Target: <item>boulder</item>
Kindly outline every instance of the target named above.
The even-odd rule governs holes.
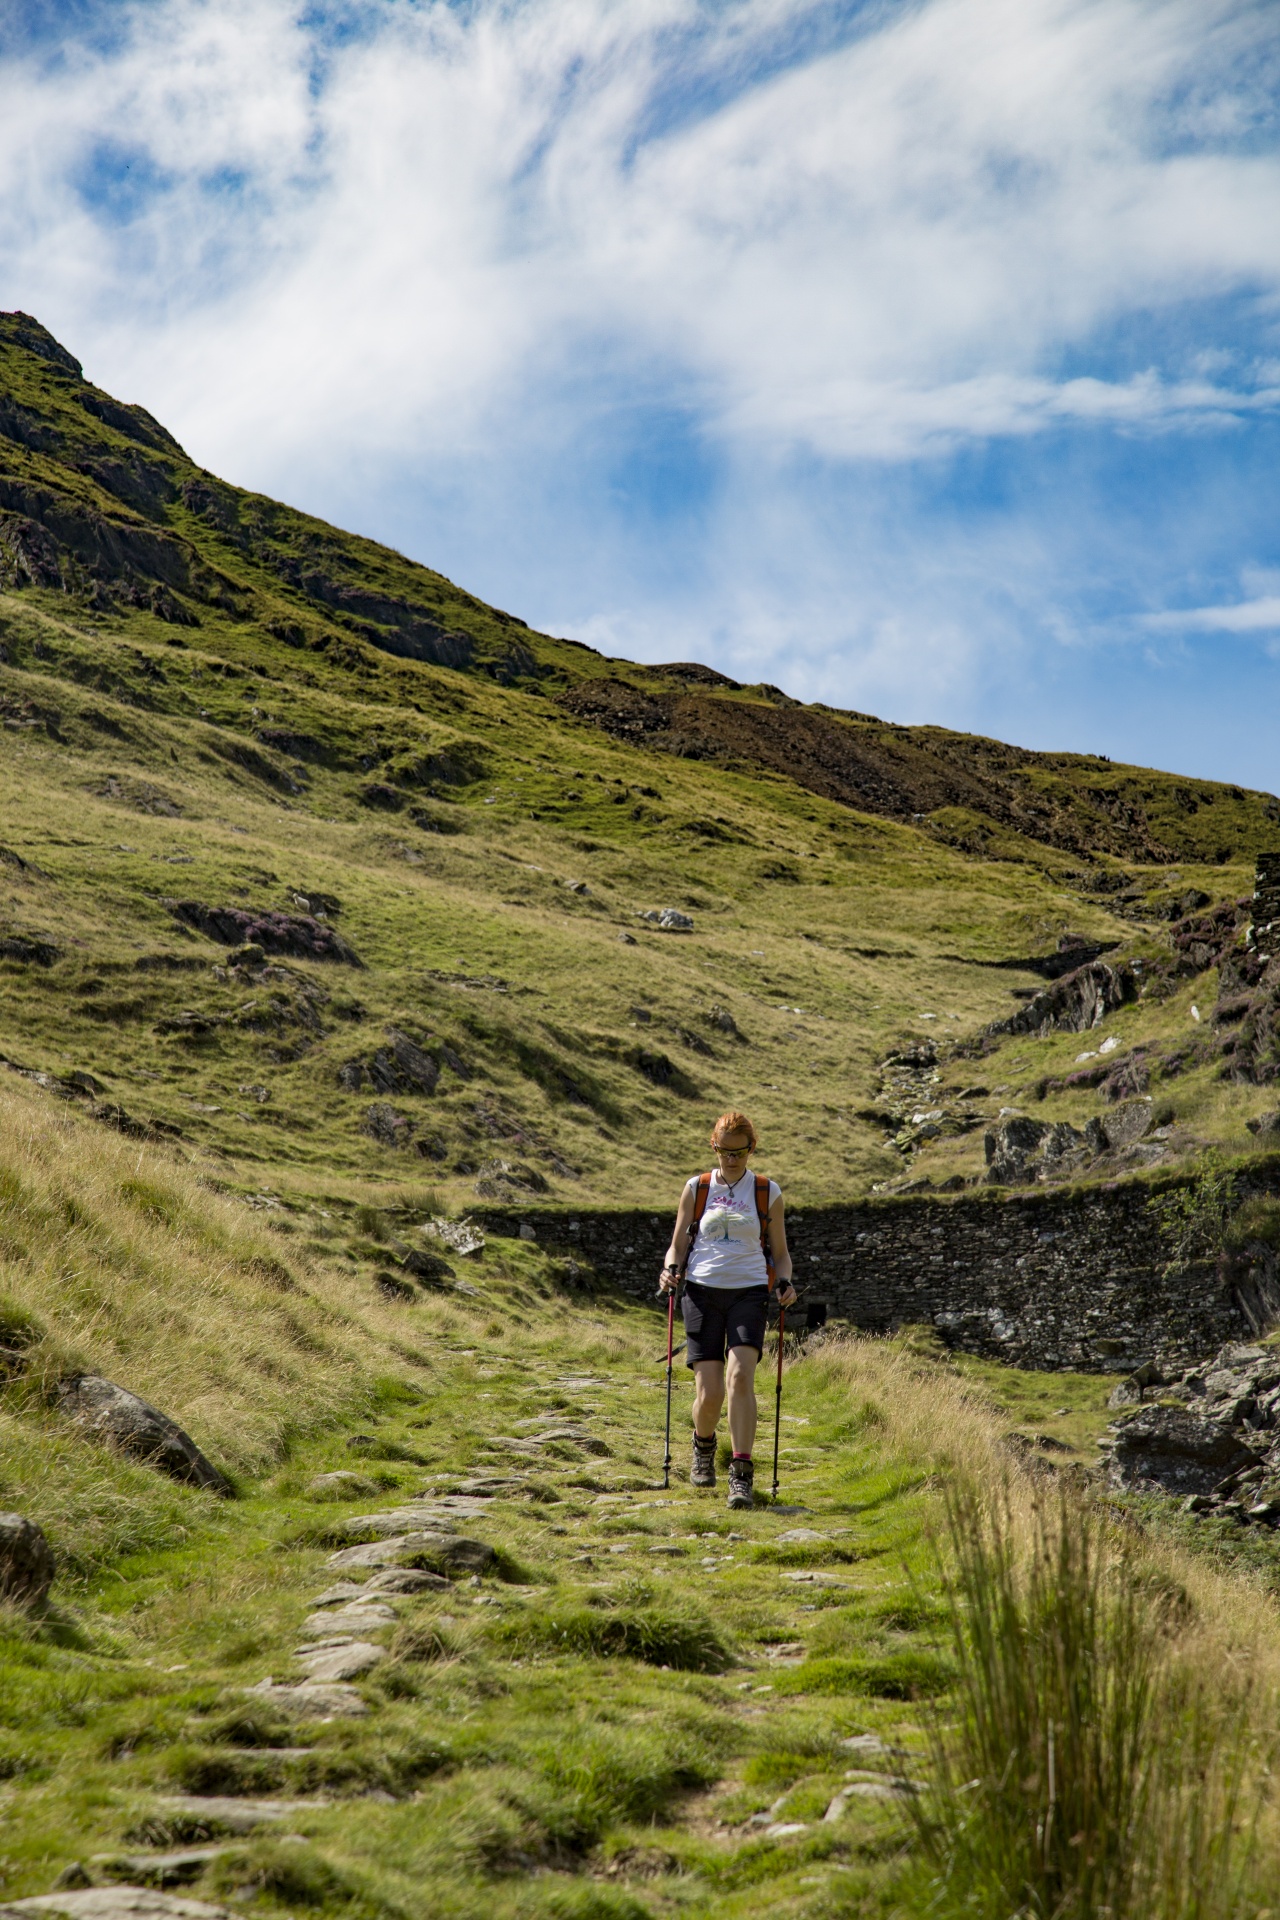
[[[1111,1429],[1100,1444],[1110,1453],[1109,1479],[1112,1486],[1124,1491],[1208,1494],[1226,1477],[1253,1464],[1258,1454],[1233,1431],[1231,1422],[1178,1406],[1155,1405],[1141,1408]]]
[[[1153,1108],[1151,1100],[1139,1098],[1123,1102],[1106,1115],[1100,1124],[1108,1150],[1119,1151],[1136,1144],[1151,1130],[1153,1123]]]
[[[54,1577],[55,1567],[53,1554],[41,1527],[18,1513],[1,1513],[0,1518],[0,1597],[37,1607],[45,1601]]]
[[[93,1438],[105,1440],[173,1477],[228,1498],[234,1489],[175,1422],[138,1396],[102,1378],[80,1374],[62,1381],[58,1388],[59,1410]]]
[[[1088,1150],[1087,1137],[1068,1123],[1045,1123],[1014,1115],[983,1138],[987,1164],[986,1183],[996,1185],[1018,1185],[1064,1173],[1083,1160]]]
[[[1280,1110],[1258,1115],[1246,1122],[1247,1130],[1256,1137],[1259,1143],[1269,1146],[1280,1146]]]

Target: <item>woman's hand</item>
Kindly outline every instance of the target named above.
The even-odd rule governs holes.
[[[794,1284],[790,1281],[786,1281],[780,1286],[777,1297],[781,1307],[785,1309],[793,1305],[798,1297]]]
[[[659,1282],[659,1291],[665,1294],[673,1291],[678,1287],[681,1277],[681,1270],[667,1265],[662,1269]]]

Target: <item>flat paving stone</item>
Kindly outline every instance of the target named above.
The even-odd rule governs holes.
[[[27,1898],[0,1906],[0,1920],[8,1916],[53,1914],[68,1916],[68,1920],[143,1920],[229,1920],[234,1919],[227,1908],[146,1887],[114,1885],[65,1891]]]
[[[326,1564],[336,1571],[392,1565],[411,1554],[426,1554],[457,1570],[477,1573],[491,1565],[496,1557],[494,1550],[486,1544],[457,1534],[447,1534],[436,1531],[415,1530],[342,1550],[330,1556]]]
[[[397,1615],[389,1605],[366,1604],[360,1605],[349,1604],[309,1616],[303,1627],[303,1633],[311,1635],[329,1635],[338,1627],[356,1632],[365,1631],[371,1632],[395,1623]]]
[[[418,1528],[430,1530],[446,1536],[456,1533],[452,1515],[443,1512],[438,1506],[413,1503],[376,1512],[346,1517],[335,1524],[335,1531],[351,1535],[371,1531],[386,1535]]]
[[[385,1593],[411,1595],[429,1591],[448,1590],[450,1583],[443,1575],[423,1569],[409,1568],[390,1568],[374,1575],[362,1590],[366,1594]]]
[[[326,1808],[330,1803],[327,1799],[295,1800],[252,1800],[229,1796],[170,1795],[157,1797],[154,1804],[163,1811],[206,1821],[210,1829],[233,1834],[250,1833],[263,1826],[273,1826],[313,1810]]]
[[[198,1878],[209,1864],[230,1850],[227,1846],[210,1845],[150,1854],[99,1854],[92,1856],[92,1864],[104,1874],[118,1880],[163,1889],[189,1884]]]
[[[312,1604],[316,1606],[330,1606],[353,1600],[359,1600],[366,1591],[364,1584],[351,1581],[340,1581],[316,1596]]]
[[[286,1717],[314,1719],[324,1721],[339,1718],[365,1717],[369,1712],[368,1705],[353,1687],[341,1684],[321,1683],[313,1676],[309,1682],[289,1684],[267,1680],[244,1690],[248,1696],[263,1700],[275,1707]]]
[[[362,1676],[387,1657],[385,1649],[367,1642],[354,1641],[346,1645],[306,1652],[297,1657],[306,1671],[311,1682],[325,1684],[347,1682]]]

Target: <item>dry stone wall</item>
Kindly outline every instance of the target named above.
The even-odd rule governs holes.
[[[1147,1361],[1178,1368],[1228,1342],[1251,1336],[1280,1312],[1280,1296],[1271,1273],[1238,1262],[1205,1264],[1165,1277],[1166,1253],[1155,1232],[1146,1182],[1011,1195],[969,1194],[948,1199],[906,1197],[859,1204],[801,1208],[787,1219],[801,1300],[825,1301],[831,1315],[872,1333],[888,1333],[906,1324],[932,1324],[951,1347],[1030,1368],[1131,1372]],[[539,1206],[522,1211],[488,1207],[475,1215],[490,1234],[531,1237],[563,1259],[566,1282],[590,1284],[593,1276],[637,1298],[656,1301],[657,1281],[673,1217],[640,1210],[587,1211]],[[1241,1192],[1280,1193],[1280,1154],[1259,1162],[1241,1181]]]

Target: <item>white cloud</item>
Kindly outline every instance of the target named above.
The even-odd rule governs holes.
[[[1256,633],[1280,631],[1280,594],[1273,594],[1238,603],[1162,612],[1143,616],[1141,622],[1144,627],[1159,631],[1183,632],[1194,631],[1237,633]]]
[[[1127,426],[1229,417],[1276,403],[1277,389],[1159,368],[1112,378],[1057,371],[1101,327],[1193,299],[1280,294],[1280,162],[1248,140],[1275,15],[1231,0],[936,0],[881,12],[845,45],[770,72],[771,49],[813,10],[804,0],[750,0],[722,9],[687,0],[558,0],[558,4],[368,5],[350,42],[317,48],[286,0],[149,0],[116,50],[9,71],[9,94],[21,103],[0,131],[0,250],[10,293],[88,342],[98,377],[143,390],[212,461],[280,473],[338,440],[340,455],[407,453],[429,433],[465,450],[516,406],[567,431],[619,389],[654,382],[679,395],[712,435],[841,458],[905,458],[993,435],[1034,433],[1067,419]],[[112,146],[154,177],[120,219],[82,190],[96,155]],[[674,89],[696,98],[700,82],[718,97],[661,131]]]

